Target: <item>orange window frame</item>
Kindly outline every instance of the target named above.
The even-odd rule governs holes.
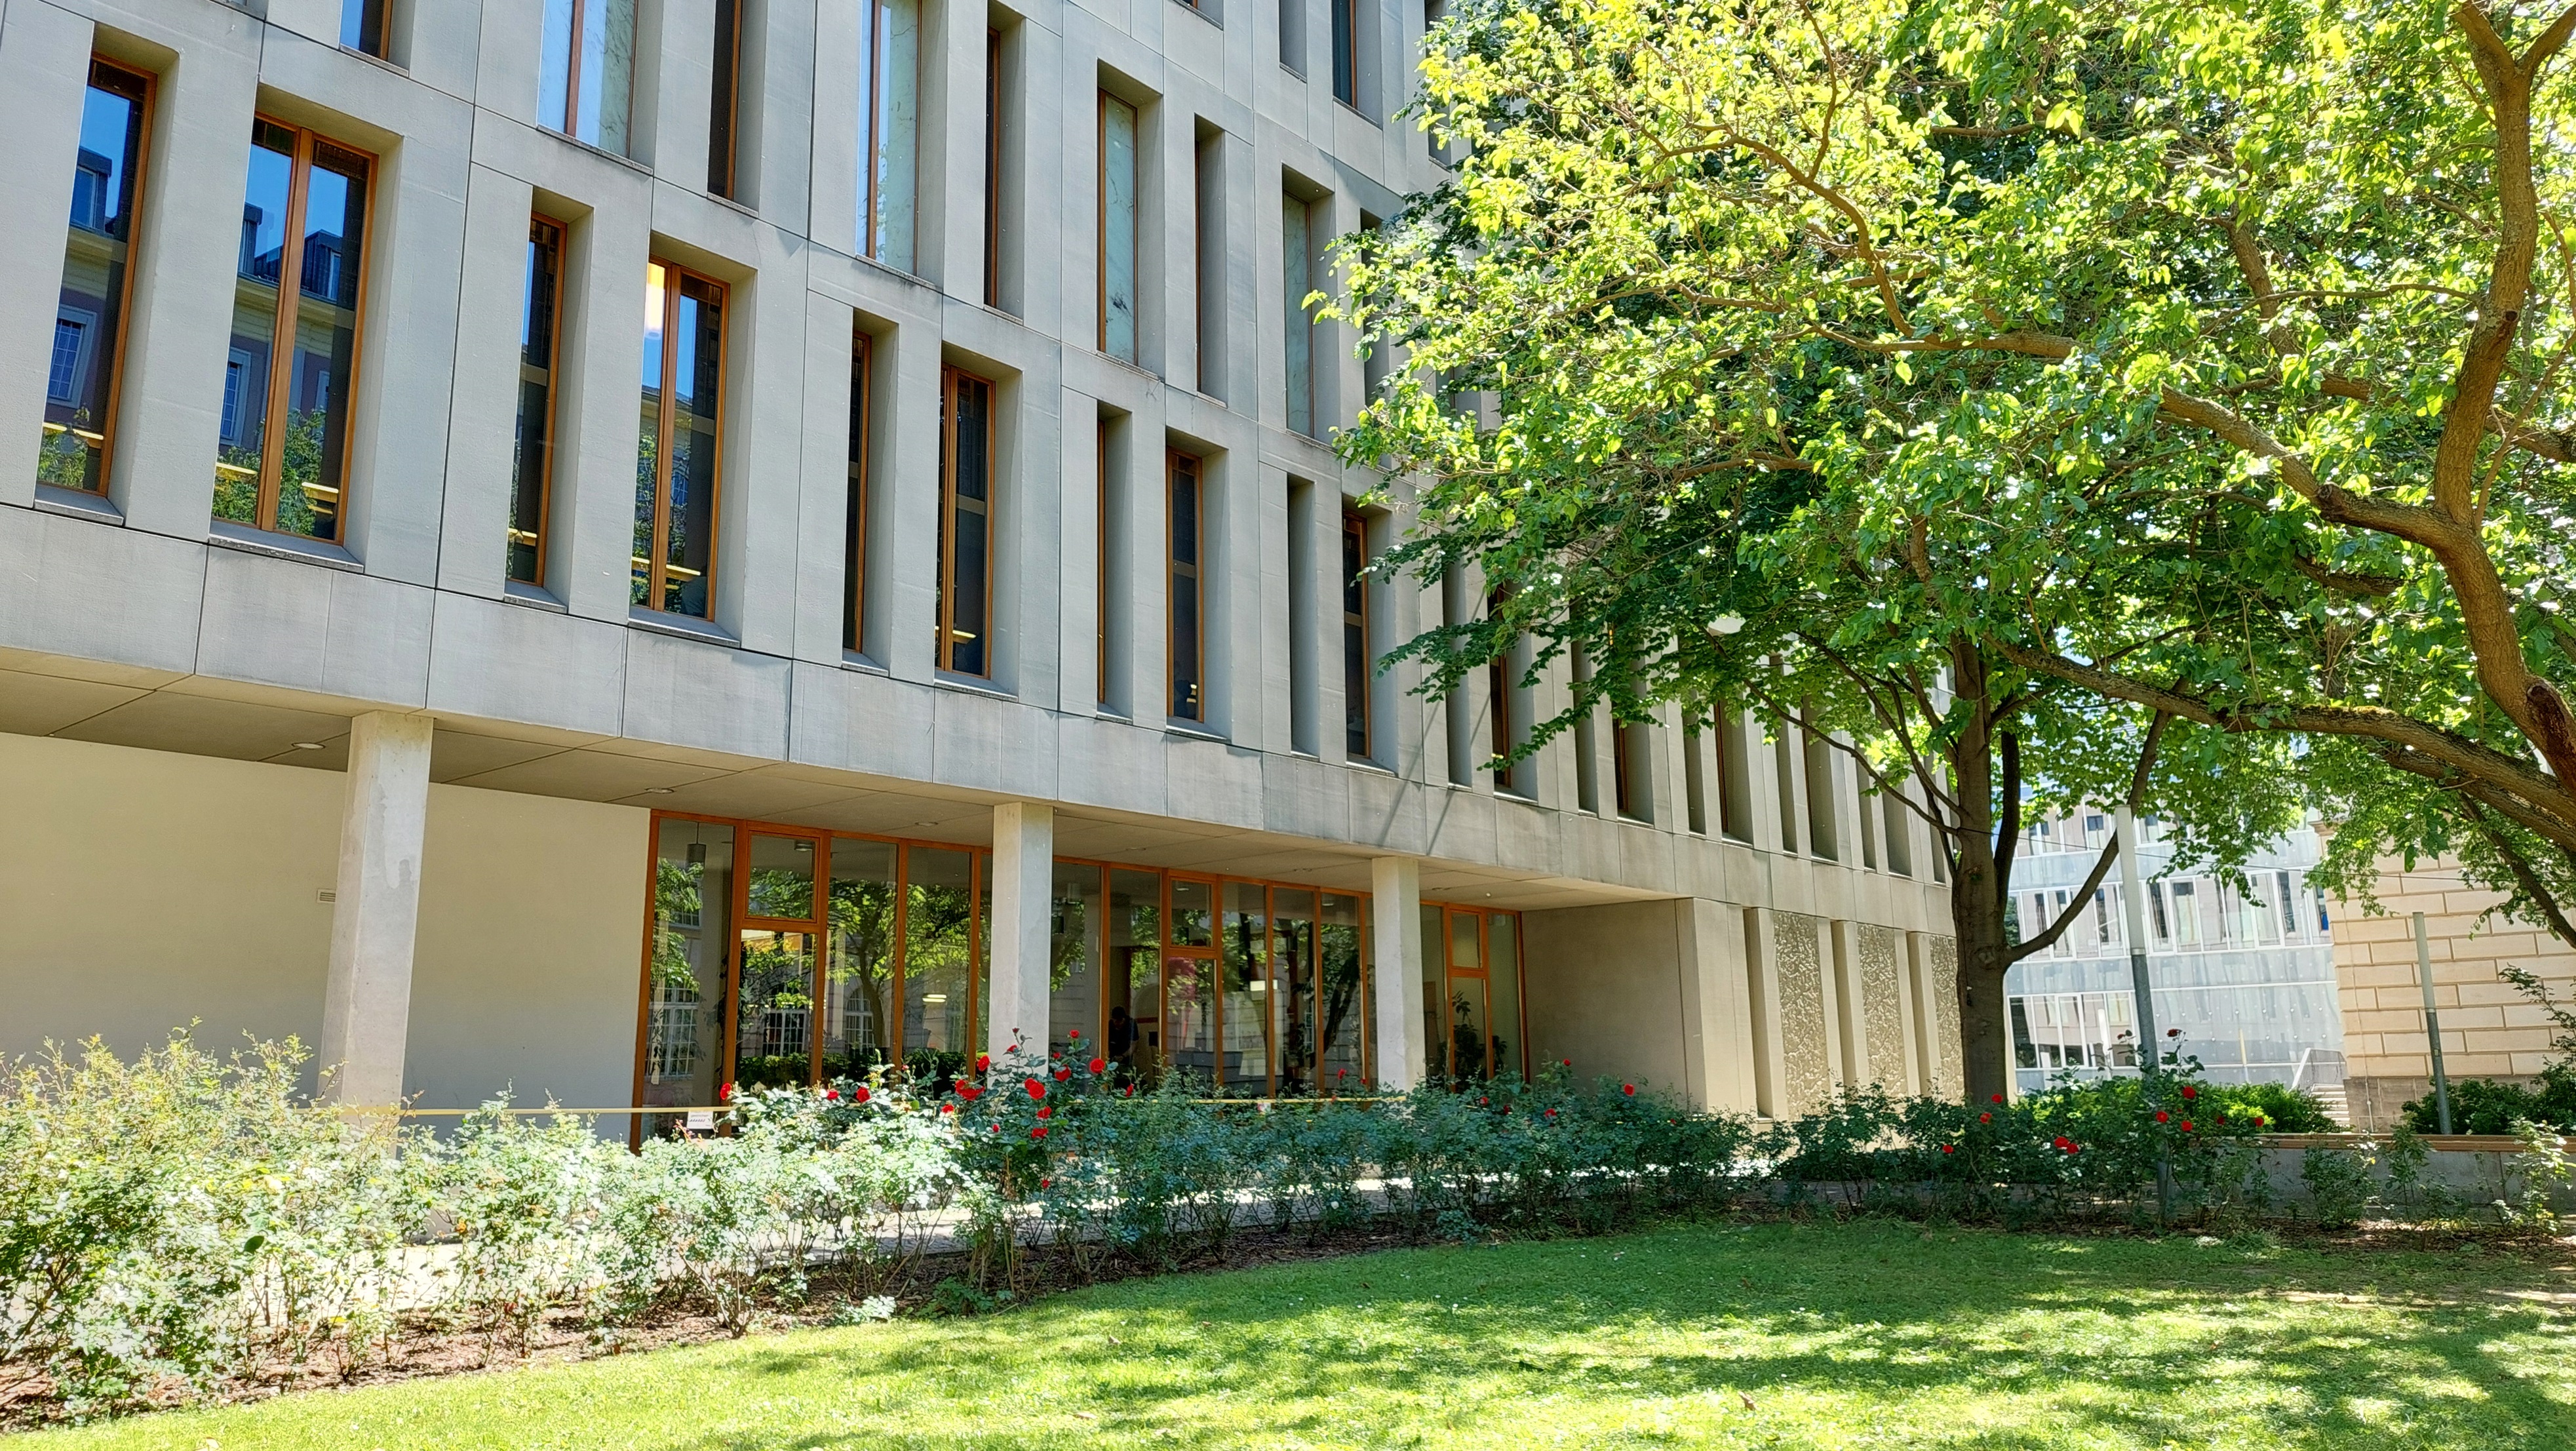
[[[1370,625],[1367,583],[1364,576],[1368,566],[1367,529],[1365,517],[1346,511],[1343,516],[1343,572],[1344,676],[1346,697],[1352,677],[1348,658],[1350,629],[1356,626],[1361,649],[1360,689],[1357,701],[1361,738],[1354,753],[1347,738],[1351,701],[1345,700],[1346,753],[1366,760],[1374,756],[1373,712],[1369,686],[1374,677],[1369,656]]]
[[[683,280],[694,281],[713,290],[724,313],[719,322],[714,462],[708,486],[709,497],[706,551],[707,619],[712,621],[715,610],[713,585],[719,560],[726,423],[725,390],[732,330],[729,287],[715,278],[656,256],[649,261],[664,271],[661,326],[663,339],[656,426],[657,436],[653,492],[654,521],[648,570],[644,609],[662,614],[671,568],[668,557],[672,519],[671,474],[675,452],[679,317]]]
[[[569,227],[541,212],[531,212],[531,244],[538,243],[540,232],[550,232],[554,259],[552,285],[549,291],[548,352],[545,368],[547,378],[543,438],[536,467],[537,519],[533,535],[526,540],[534,556],[530,577],[509,577],[542,588],[547,576],[547,542],[550,532],[551,497],[560,410],[564,270]],[[513,544],[522,541],[514,518],[507,531]]]
[[[125,372],[124,363],[133,310],[134,291],[142,254],[140,221],[144,213],[150,151],[157,111],[158,75],[92,54],[88,74],[91,78],[103,69],[140,84],[142,114],[134,154],[130,159],[134,203],[127,218],[125,272],[118,290],[117,324],[107,355],[112,372],[105,411],[94,439],[87,440],[98,449],[97,488],[93,492],[102,497],[108,493]]]
[[[940,540],[942,580],[938,604],[937,667],[945,672],[990,679],[996,665],[992,602],[997,482],[1000,472],[997,446],[999,390],[995,383],[952,366],[942,368],[943,395]],[[955,604],[958,594],[956,517],[969,511],[983,518],[982,620],[982,669],[964,669],[955,664],[958,636]],[[962,390],[970,384],[986,390],[984,421],[984,499],[964,499],[956,488],[961,451],[957,445]]]

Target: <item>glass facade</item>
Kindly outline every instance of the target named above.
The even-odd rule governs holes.
[[[104,492],[130,283],[145,131],[152,87],[149,77],[93,59],[84,98],[59,299],[48,367],[44,418],[37,477],[40,483],[94,493]]]

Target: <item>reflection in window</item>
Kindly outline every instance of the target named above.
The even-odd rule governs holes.
[[[1100,176],[1098,194],[1100,263],[1098,348],[1104,353],[1133,363],[1137,358],[1137,112],[1133,106],[1103,92],[1099,98]]]
[[[904,1046],[906,1064],[922,1078],[951,1077],[962,1070],[976,1050],[975,992],[979,973],[979,919],[974,898],[976,860],[965,851],[906,847],[903,938]]]
[[[1153,1081],[1159,1074],[1163,1025],[1162,955],[1162,877],[1157,872],[1113,869],[1108,873],[1104,1052],[1121,1073],[1133,1080]]]
[[[914,265],[920,53],[920,9],[918,0],[867,0],[869,23],[863,27],[860,66],[862,106],[858,232],[862,254],[907,273]]]
[[[868,500],[868,456],[871,428],[873,346],[869,334],[854,331],[846,454],[847,479],[845,503],[843,629],[843,649],[854,653],[864,650],[864,612]]]
[[[992,534],[992,489],[995,430],[993,384],[952,368],[944,371],[938,595],[938,667],[972,676],[990,676],[992,665],[988,636]]]
[[[1369,695],[1372,678],[1370,653],[1366,571],[1369,567],[1365,519],[1355,514],[1344,514],[1342,524],[1342,569],[1343,679],[1347,756],[1357,761],[1371,758],[1371,719]]]
[[[1316,963],[1317,929],[1314,892],[1281,888],[1272,891],[1272,981],[1268,992],[1271,1039],[1277,1048],[1272,1092],[1280,1097],[1313,1093],[1316,1062]]]
[[[648,265],[630,604],[674,614],[709,619],[719,466],[725,288],[719,283],[660,261]]]
[[[563,257],[564,228],[543,216],[531,216],[523,294],[518,406],[506,565],[508,579],[536,586],[544,584],[544,551],[553,455],[553,405]]]
[[[302,130],[261,117],[254,121],[241,225],[230,358],[244,373],[234,392],[234,423],[215,463],[214,518],[331,542],[341,538],[349,404],[354,392],[359,294],[371,160]]]
[[[740,934],[739,996],[741,1007],[737,1028],[734,1081],[738,1089],[806,1086],[812,1075],[813,996],[816,938],[811,931],[745,927]]]
[[[1222,1000],[1219,1006],[1224,1046],[1219,1062],[1221,1087],[1253,1094],[1267,1093],[1274,1051],[1272,1011],[1270,1007],[1265,889],[1256,883],[1230,882],[1224,884],[1225,904],[1221,930]]]
[[[538,116],[540,123],[583,142],[623,156],[628,151],[630,102],[635,66],[636,0],[546,0],[539,75],[540,89]]]
[[[1169,647],[1170,657],[1169,714],[1176,719],[1204,721],[1203,680],[1202,496],[1200,459],[1173,450],[1166,455],[1169,493]]]
[[[381,58],[386,55],[386,16],[391,0],[341,0],[339,44],[346,48]]]
[[[1103,1008],[1100,939],[1103,920],[1102,868],[1057,862],[1054,866],[1050,910],[1049,1005],[1048,1050],[1078,1061],[1101,1051]]]
[[[49,366],[37,479],[45,484],[91,492],[103,491],[124,318],[129,299],[135,211],[140,192],[141,142],[152,82],[144,76],[93,58],[85,94],[53,348]]]
[[[896,960],[897,891],[894,844],[838,837],[832,842],[827,931],[828,958],[822,1003],[821,1074],[824,1081],[863,1077],[870,1068],[892,1059],[893,988]]]
[[[1328,893],[1323,896],[1318,948],[1317,989],[1318,1086],[1326,1092],[1348,1092],[1365,1086],[1372,1076],[1369,1066],[1374,1039],[1374,1002],[1366,987],[1364,968],[1364,921],[1360,898]]]
[[[734,939],[730,919],[733,890],[734,829],[730,826],[667,818],[657,822],[653,899],[640,1105],[712,1107],[722,1086],[727,952]],[[675,1116],[647,1114],[643,1133],[653,1137],[675,1129]]]

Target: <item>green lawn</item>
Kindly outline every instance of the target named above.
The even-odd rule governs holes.
[[[1386,1253],[1234,1274],[1137,1281],[1067,1296],[1002,1317],[812,1331],[538,1370],[423,1381],[35,1435],[32,1448],[602,1448],[1592,1446],[2103,1448],[2564,1448],[2576,1445],[2576,1348],[2568,1274],[2488,1249],[2362,1254],[1943,1231],[1864,1226],[1687,1226],[1611,1239]]]

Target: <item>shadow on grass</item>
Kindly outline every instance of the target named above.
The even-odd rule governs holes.
[[[1740,1394],[1836,1399],[1859,1430],[1931,1397],[1990,1396],[1989,1413],[1906,1443],[2018,1448],[2208,1441],[2223,1417],[2230,1444],[2476,1446],[2576,1444],[2576,1415],[2540,1384],[2567,1378],[2567,1363],[2513,1367],[2507,1341],[2559,1337],[2567,1318],[2547,1304],[2491,1296],[2369,1295],[2356,1304],[2321,1297],[2379,1281],[2444,1276],[2433,1256],[2339,1264],[2299,1254],[2268,1263],[2189,1245],[1976,1234],[1925,1244],[1914,1227],[1860,1225],[1826,1229],[1683,1229],[1630,1239],[1376,1255],[1209,1279],[1156,1280],[1066,1297],[1025,1313],[960,1324],[878,1349],[778,1345],[747,1352],[732,1373],[881,1387],[889,1375],[982,1412],[962,1440],[989,1446],[1061,1441],[1064,1423],[1020,1435],[980,1402],[1015,1387],[1044,1393],[1034,1411],[1092,1413],[1080,1429],[1121,1436],[1240,1437],[1257,1403],[1261,1438],[1340,1438],[1542,1395],[1615,1409],[1647,1398],[1697,1398],[1732,1415]],[[846,1434],[793,1439],[717,1434],[665,1443],[674,1450],[847,1445]]]

